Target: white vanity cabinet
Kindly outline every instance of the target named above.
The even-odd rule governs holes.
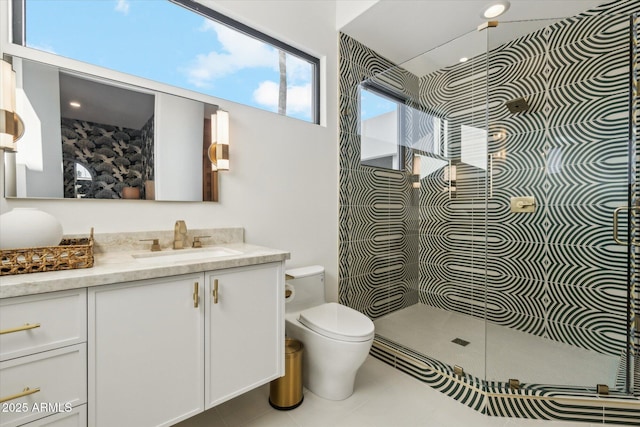
[[[201,299],[204,282],[204,273],[177,276],[89,288],[88,308],[89,352],[89,425],[97,427],[126,427],[169,426],[203,411],[204,375],[204,309]]]
[[[281,263],[266,264],[211,272],[206,274],[207,294],[205,301],[206,336],[205,340],[206,350],[205,364],[206,381],[205,396],[207,409],[283,375],[284,371],[284,273]]]
[[[169,426],[284,374],[284,273],[282,261],[264,264],[89,288],[88,292],[89,388],[89,425],[95,427],[134,427]]]
[[[67,426],[86,426],[86,418],[81,415],[87,401],[86,289],[73,290],[10,298],[0,300],[0,426],[4,427],[25,425],[34,426],[54,425]],[[73,418],[72,414],[81,414],[75,418],[76,424],[49,424],[54,422]]]

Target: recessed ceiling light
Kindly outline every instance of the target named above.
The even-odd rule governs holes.
[[[508,10],[510,6],[510,2],[507,0],[498,0],[500,1],[495,1],[487,5],[482,13],[482,17],[488,19],[496,18],[504,13]]]
[[[70,104],[69,105],[74,108],[80,108],[81,106],[82,105],[78,102],[76,101],[72,101],[68,103]]]
[[[468,58],[466,57],[461,57],[459,60],[459,62],[463,63],[464,62],[468,61]]]

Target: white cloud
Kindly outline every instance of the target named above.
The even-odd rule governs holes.
[[[312,67],[310,63],[306,61],[287,53],[286,59],[286,63],[287,79],[289,83],[305,83],[310,81]]]
[[[277,111],[278,104],[279,90],[279,85],[272,81],[264,81],[260,83],[258,88],[254,91],[253,96],[254,100],[259,104],[269,108],[270,109]]]
[[[198,87],[208,87],[214,79],[226,76],[244,68],[259,67],[266,67],[276,70],[278,69],[278,57],[277,50],[266,44],[220,24],[205,19],[202,31],[214,31],[222,47],[221,52],[213,51],[206,54],[197,55],[194,62],[190,68],[186,70],[189,82]]]
[[[117,3],[115,9],[116,11],[121,12],[126,15],[129,11],[130,5],[129,0],[117,0]]]
[[[293,114],[300,113],[310,117],[311,113],[311,101],[312,97],[311,84],[306,82],[306,84],[297,86],[294,85],[287,88],[287,114]],[[278,108],[279,84],[272,81],[263,81],[253,93],[253,97],[256,102],[276,112]]]

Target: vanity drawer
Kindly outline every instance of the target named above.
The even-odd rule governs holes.
[[[77,290],[65,291],[11,298],[0,300],[0,361],[5,361],[10,359],[79,343],[86,342],[86,288]]]
[[[22,393],[27,389],[32,390],[40,389],[37,392],[0,403],[0,427],[13,427],[54,414],[85,403],[87,399],[86,343],[67,347],[7,361],[0,363],[0,400]]]
[[[45,418],[23,425],[22,427],[87,427],[87,405],[81,405],[74,408],[68,413],[61,413],[49,416]]]

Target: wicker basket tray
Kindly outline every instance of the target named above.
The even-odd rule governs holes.
[[[5,250],[0,250],[0,276],[40,272],[88,268],[93,267],[94,263],[94,257],[93,248],[94,244],[92,227],[89,238],[69,239],[63,239],[58,246],[13,249]]]

